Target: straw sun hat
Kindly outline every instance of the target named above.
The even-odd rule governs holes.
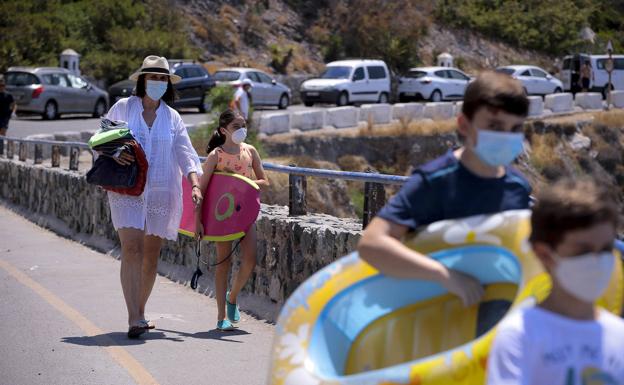
[[[150,55],[145,58],[142,65],[140,69],[129,77],[130,80],[136,81],[140,75],[147,74],[164,74],[169,76],[172,84],[178,83],[181,79],[181,77],[170,72],[168,61],[165,57],[161,57],[153,55]]]

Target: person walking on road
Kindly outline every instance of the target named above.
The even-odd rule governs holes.
[[[12,95],[6,92],[6,84],[4,78],[0,76],[0,136],[5,136],[8,130],[10,118],[15,117],[17,107],[14,99]]]
[[[140,70],[129,77],[136,82],[136,96],[122,99],[113,105],[107,115],[108,119],[126,121],[133,135],[145,152],[149,165],[146,185],[143,194],[138,197],[107,192],[113,224],[118,233],[121,244],[121,282],[128,312],[128,338],[137,338],[155,325],[145,317],[145,307],[155,282],[158,261],[163,239],[176,240],[182,212],[182,177],[186,177],[192,185],[192,199],[197,206],[202,202],[202,195],[199,186],[199,176],[203,173],[200,160],[192,145],[185,126],[178,112],[170,107],[175,95],[172,84],[180,81],[180,77],[171,73],[166,58],[151,55],[146,57]],[[130,165],[135,159],[129,154],[122,154],[117,162]]]
[[[239,113],[247,121],[249,117],[250,95],[251,89],[253,85],[250,79],[244,79],[240,85],[237,89],[235,93],[230,107]]]

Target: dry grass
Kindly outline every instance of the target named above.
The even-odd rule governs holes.
[[[619,109],[605,112],[599,112],[594,115],[594,124],[600,124],[612,129],[624,129],[624,110]]]
[[[561,156],[560,152],[563,148],[558,145],[562,142],[559,137],[553,133],[543,134],[545,135],[533,134],[530,139],[531,151],[529,158],[531,165],[548,180],[555,180],[566,174],[566,168]]]
[[[438,121],[426,120],[411,120],[403,119],[398,122],[392,123],[388,125],[374,125],[370,116],[366,127],[360,129],[359,136],[405,136],[409,135],[418,136],[427,136],[454,133],[457,129],[457,124],[456,119],[451,119]]]
[[[356,217],[356,211],[349,197],[349,186],[342,180],[333,180],[329,179],[308,177],[306,193],[308,212],[322,213],[340,217],[347,217],[352,218]],[[261,201],[267,204],[288,205],[289,201],[289,176],[283,173],[267,172],[267,176],[270,182],[270,187],[262,192]],[[300,167],[340,170],[335,164],[324,161],[317,161],[309,157],[304,156],[302,157],[289,157],[265,159],[269,162],[286,165],[295,164]]]

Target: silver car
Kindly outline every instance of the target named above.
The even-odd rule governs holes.
[[[95,117],[99,117],[105,114],[107,110],[108,93],[90,83],[83,78],[75,75],[67,69],[54,67],[10,67],[4,75],[7,92],[13,96],[17,104],[17,113],[24,113],[41,114],[44,119],[56,119],[62,114],[90,114]]]
[[[243,80],[248,79],[253,83],[251,91],[251,101],[253,106],[276,106],[281,109],[285,109],[289,106],[291,98],[291,90],[285,85],[276,81],[276,80],[267,74],[259,70],[251,68],[224,68],[215,72],[213,77],[217,84],[228,84],[235,85],[240,84]]]

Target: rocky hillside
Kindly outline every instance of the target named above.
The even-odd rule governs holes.
[[[316,14],[303,6],[297,7],[297,2],[280,0],[244,1],[228,1],[176,0],[177,6],[189,22],[189,32],[192,43],[201,50],[200,58],[211,66],[236,65],[258,67],[274,73],[303,74],[313,74],[320,71],[326,58],[331,59],[331,42],[322,37],[327,35],[329,26],[323,20],[332,17],[331,11],[323,16],[321,10]],[[534,63],[551,70],[554,66],[555,58],[535,51],[523,50],[471,31],[444,27],[436,22],[431,7],[418,7],[413,17],[418,19],[409,27],[423,30],[410,50],[410,54],[405,54],[404,67],[435,64],[435,56],[443,52],[450,52],[455,58],[456,65],[472,73],[484,68],[513,63]]]

